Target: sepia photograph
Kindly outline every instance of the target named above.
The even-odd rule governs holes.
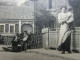
[[[0,0],[0,60],[80,60],[80,14],[80,0]]]

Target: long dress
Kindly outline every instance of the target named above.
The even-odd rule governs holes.
[[[64,50],[70,50],[70,36],[71,32],[69,24],[74,21],[73,16],[74,15],[70,12],[66,13],[60,13],[58,16],[58,21],[61,25],[60,27],[60,31],[59,35],[60,33],[59,37],[58,46],[61,46],[61,49]]]
[[[67,19],[67,13],[59,13],[58,18],[58,22],[61,24],[60,29],[59,37],[58,46],[60,46],[62,42],[64,35],[69,28],[69,27],[67,23],[62,23],[65,22]]]

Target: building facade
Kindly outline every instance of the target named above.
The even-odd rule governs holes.
[[[27,31],[29,33],[34,33],[34,19],[35,21],[34,16],[34,2],[30,1],[26,2],[29,4],[23,4],[22,6],[10,5],[6,4],[8,5],[5,5],[5,1],[1,6],[0,4],[0,35],[8,35],[6,36],[10,35],[14,35],[16,33],[21,33],[23,31]]]

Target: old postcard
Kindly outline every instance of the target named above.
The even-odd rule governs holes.
[[[80,27],[80,0],[0,0],[0,60],[80,60]]]

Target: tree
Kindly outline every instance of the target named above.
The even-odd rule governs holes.
[[[75,26],[80,26],[80,0],[68,0],[70,5],[73,7],[74,14]]]
[[[54,24],[56,19],[53,15],[44,8],[40,9],[36,9],[38,10],[35,12],[35,17],[36,21],[35,22],[38,34],[39,33],[41,33],[42,28],[46,27],[53,28],[54,28]]]

